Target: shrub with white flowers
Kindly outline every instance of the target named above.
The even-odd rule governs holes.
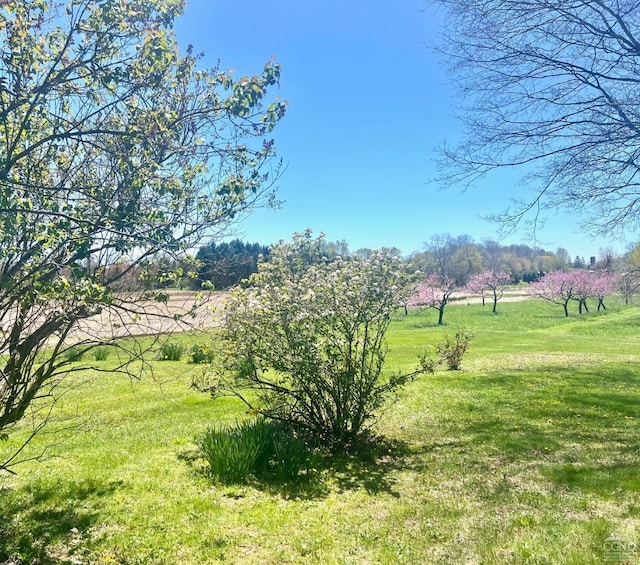
[[[223,351],[216,358],[212,391],[234,393],[252,409],[269,418],[286,422],[332,446],[347,446],[357,441],[376,411],[392,393],[423,370],[405,375],[393,375],[382,372],[387,350],[384,337],[392,317],[407,295],[409,280],[400,267],[399,259],[386,251],[376,251],[367,259],[352,257],[329,260],[321,255],[322,236],[314,239],[310,230],[293,236],[293,242],[282,242],[273,248],[268,261],[262,261],[246,287],[236,290],[225,308],[225,323],[222,335]]]

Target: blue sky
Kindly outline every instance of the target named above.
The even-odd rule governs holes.
[[[459,135],[459,125],[453,116],[455,100],[437,56],[428,46],[438,33],[437,15],[423,11],[423,0],[326,0],[314,2],[292,0],[190,0],[184,15],[175,28],[181,45],[193,44],[197,52],[205,52],[205,65],[233,69],[237,76],[258,73],[272,56],[282,65],[281,87],[271,93],[288,101],[288,113],[274,131],[275,145],[288,167],[278,182],[278,197],[285,202],[279,210],[259,210],[241,224],[239,234],[243,239],[269,245],[308,227],[326,234],[329,241],[346,239],[352,250],[362,247],[398,247],[405,255],[421,249],[433,234],[470,235],[477,241],[497,237],[497,227],[480,216],[502,211],[510,197],[519,197],[518,177],[507,172],[486,178],[476,189],[464,192],[453,189],[443,190],[429,180],[435,176],[434,149],[444,139],[451,141]],[[561,245],[574,257],[597,255],[600,249],[608,246],[622,252],[624,244],[580,235],[577,220],[559,214],[550,216],[534,243],[523,230],[501,242],[535,244],[554,251]]]

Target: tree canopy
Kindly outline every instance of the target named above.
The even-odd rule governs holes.
[[[210,282],[216,290],[231,288],[257,271],[257,267],[260,257],[266,257],[269,253],[269,247],[254,243],[245,243],[238,239],[233,240],[217,243],[213,241],[206,245],[199,248],[195,258],[200,262],[198,269],[198,276],[194,279],[194,283],[197,287],[201,287],[202,283]]]
[[[581,215],[585,229],[595,233],[635,230],[640,224],[640,111],[637,103],[640,57],[640,3],[634,0],[569,0],[565,1],[477,0],[429,0],[430,4],[444,8],[445,33],[439,45],[462,102],[460,115],[464,128],[463,142],[442,147],[442,182],[468,186],[487,173],[502,167],[520,167],[527,188],[533,191],[496,217],[510,226],[525,217],[537,219],[541,210],[558,206]]]
[[[105,309],[133,314],[141,310],[140,294],[115,293],[116,282],[136,270],[145,276],[145,266],[158,256],[181,258],[205,236],[224,231],[244,213],[273,199],[272,182],[277,172],[274,143],[269,134],[285,112],[285,101],[266,102],[267,90],[279,81],[280,66],[271,60],[257,76],[236,78],[227,70],[201,68],[203,58],[190,46],[181,52],[171,28],[187,4],[182,0],[70,0],[63,4],[41,0],[5,0],[0,3],[0,41],[4,47],[0,63],[0,343],[0,432],[21,418],[33,399],[43,395],[43,387],[67,369],[63,351],[71,345],[79,322]],[[82,342],[89,345],[104,341],[104,336],[83,334]],[[157,276],[168,278],[174,275],[164,271]]]

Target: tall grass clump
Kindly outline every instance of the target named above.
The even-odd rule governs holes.
[[[109,355],[109,351],[107,347],[102,346],[100,347],[96,347],[93,351],[93,356],[96,362],[97,361],[105,361],[108,357]]]
[[[71,346],[64,354],[68,362],[77,362],[82,360],[86,352],[85,348],[78,346]]]
[[[159,353],[158,355],[160,360],[165,361],[179,361],[182,357],[185,352],[185,347],[182,343],[166,341],[160,347]]]
[[[308,464],[312,450],[311,446],[291,429],[282,424],[266,421],[262,417],[251,421],[242,422],[233,427],[212,426],[202,435],[196,438],[196,444],[200,453],[208,465],[210,474],[222,482],[231,483],[245,482],[249,477],[266,478],[271,476],[282,479],[292,479],[297,477],[303,469],[308,469]]]

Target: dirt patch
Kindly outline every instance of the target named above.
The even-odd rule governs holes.
[[[123,302],[120,308],[106,308],[99,314],[80,321],[72,335],[75,340],[90,339],[108,339],[121,337],[178,333],[193,330],[205,331],[220,326],[221,310],[228,293],[224,292],[213,292],[200,297],[195,292],[183,291],[168,291],[166,303],[130,295],[122,298]]]
[[[166,302],[139,299],[132,295],[124,299],[125,308],[111,309],[104,309],[100,314],[80,321],[72,335],[74,340],[89,339],[108,339],[121,337],[178,333],[193,330],[205,331],[220,326],[222,318],[221,313],[226,299],[229,295],[229,291],[212,292],[199,299],[196,292],[188,291],[168,291]],[[482,303],[482,296],[456,292],[451,295],[450,305]],[[530,299],[530,295],[520,289],[505,293],[499,302],[515,302]],[[487,304],[492,304],[493,298],[488,295],[484,298]],[[192,308],[197,302],[197,307],[192,313]]]
[[[450,304],[471,304],[482,303],[482,296],[474,294],[470,294],[462,292],[453,292],[450,298]],[[523,289],[519,289],[517,290],[505,291],[505,292],[498,302],[517,302],[530,299],[532,297]],[[486,293],[484,299],[485,303],[489,304],[493,304],[493,295],[490,293]]]

